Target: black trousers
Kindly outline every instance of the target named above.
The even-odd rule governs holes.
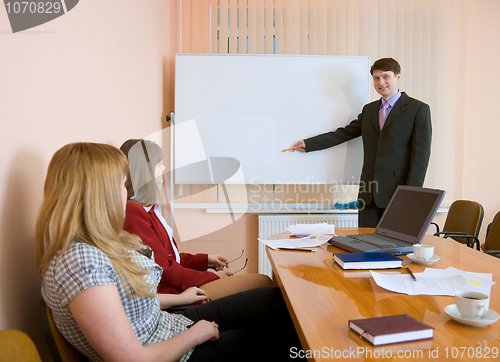
[[[221,298],[199,306],[196,306],[177,312],[196,322],[200,320],[214,321],[219,327],[220,336],[218,340],[212,342],[208,341],[196,347],[189,360],[190,362],[229,361],[290,361],[290,351],[292,347],[301,349],[300,344],[280,291],[278,287],[261,287]]]
[[[360,208],[358,211],[358,227],[375,228],[380,220],[386,208],[380,208],[376,206],[374,200],[370,204],[364,205],[360,201]]]

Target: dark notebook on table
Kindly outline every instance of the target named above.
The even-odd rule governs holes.
[[[374,233],[368,234],[341,236],[335,236],[330,239],[329,243],[342,249],[352,252],[388,252],[396,255],[407,254],[413,252],[413,244],[420,243],[444,196],[445,192],[441,190],[409,186],[398,186],[376,228]]]
[[[376,346],[381,345],[433,338],[433,332],[434,328],[406,314],[398,315],[361,319],[349,320],[349,328],[356,332]]]

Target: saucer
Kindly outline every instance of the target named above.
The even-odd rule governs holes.
[[[429,265],[430,265],[440,260],[440,257],[436,255],[434,255],[429,259],[419,259],[415,257],[413,253],[409,253],[411,254],[407,254],[408,259],[409,259],[413,262],[418,264]]]
[[[486,315],[477,320],[465,319],[460,313],[457,308],[456,304],[445,306],[444,310],[452,319],[460,323],[474,327],[478,327],[480,328],[485,327],[496,322],[500,318],[499,314],[494,311],[490,309]]]

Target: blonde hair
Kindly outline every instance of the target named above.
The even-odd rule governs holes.
[[[149,206],[161,203],[162,199],[162,191],[156,182],[155,175],[155,168],[164,159],[164,153],[161,147],[152,141],[139,139],[129,139],[123,143],[120,149],[128,159],[129,169],[125,185],[128,193],[127,198],[134,202],[144,206]]]
[[[41,275],[45,272],[53,258],[65,252],[70,242],[83,242],[98,248],[109,257],[113,266],[125,285],[130,285],[129,295],[136,297],[150,297],[154,295],[152,291],[153,285],[148,284],[144,278],[148,272],[131,260],[131,250],[141,250],[143,245],[139,238],[122,230],[125,215],[121,197],[120,184],[128,170],[128,163],[122,152],[113,146],[94,143],[73,143],[63,147],[54,154],[49,164],[44,187],[44,199],[39,211],[36,224],[36,250],[37,266]]]

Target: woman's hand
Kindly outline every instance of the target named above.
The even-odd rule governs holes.
[[[208,301],[208,297],[205,291],[199,288],[195,287],[190,287],[180,294],[158,294],[158,297],[160,304],[161,309],[166,309],[177,306],[186,305],[201,301],[204,302]]]
[[[190,287],[180,294],[179,296],[181,303],[178,305],[186,305],[195,303],[200,301],[204,302],[208,301],[207,293],[201,289],[196,287]]]
[[[208,267],[215,269],[216,271],[220,271],[224,269],[223,268],[228,266],[228,261],[227,259],[220,255],[208,255]]]
[[[218,278],[222,278],[226,277],[231,276],[234,274],[232,273],[227,270],[221,270],[214,273],[220,277]]]
[[[191,327],[189,331],[196,334],[199,339],[198,345],[203,343],[207,341],[214,341],[219,339],[219,333],[218,326],[215,322],[211,322],[204,320],[200,320]]]

